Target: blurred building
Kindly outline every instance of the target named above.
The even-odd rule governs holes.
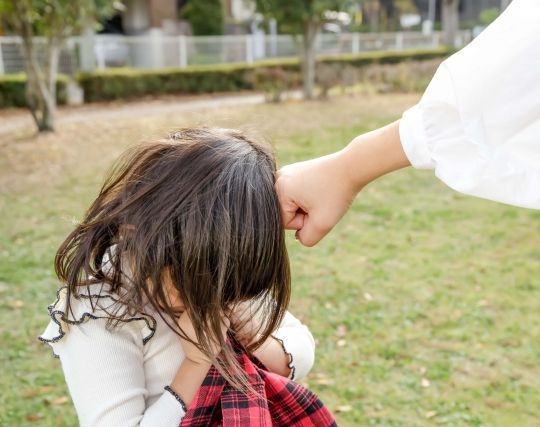
[[[460,21],[478,21],[481,12],[487,9],[504,9],[512,0],[460,0],[459,3]],[[413,0],[419,12],[425,19],[428,17],[431,0]],[[440,6],[441,0],[437,0],[434,2],[436,10],[435,17],[436,15],[436,20],[440,20],[440,14],[441,8]]]
[[[158,30],[168,35],[190,34],[189,25],[183,22],[178,19],[179,11],[185,2],[185,0],[123,0],[124,10],[103,23],[103,29],[100,33],[131,35],[143,35],[147,34],[153,30]]]
[[[124,10],[103,23],[102,33],[132,35],[143,35],[154,29],[158,29],[167,35],[191,35],[190,24],[178,18],[182,9],[189,1],[204,1],[202,0],[124,0]],[[253,19],[255,12],[254,3],[243,0],[223,0],[223,6],[225,26],[224,34],[241,34],[249,32],[249,24]]]

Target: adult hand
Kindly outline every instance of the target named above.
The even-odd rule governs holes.
[[[181,344],[186,358],[197,364],[212,364],[209,355],[210,354],[215,357],[219,354],[222,348],[217,337],[209,339],[210,347],[208,350],[209,354],[207,354],[200,349],[195,343],[198,343],[198,341],[192,321],[187,311],[184,311],[178,320],[178,325],[189,340],[181,337]],[[229,320],[226,317],[222,317],[221,328],[222,337],[224,342],[230,324]]]
[[[281,204],[283,222],[286,229],[298,230],[296,234],[297,239],[305,246],[313,246],[318,242],[331,230],[347,211],[352,201],[360,189],[353,182],[344,157],[345,152],[339,152],[330,155],[285,166],[279,171],[275,187]]]
[[[403,150],[399,135],[399,120],[384,127],[357,137],[345,148],[333,154],[318,158],[285,166],[279,171],[275,187],[281,204],[282,218],[285,228],[298,230],[296,234],[299,241],[306,246],[313,246],[327,234],[345,214],[357,193],[368,183],[382,175],[411,165]]]

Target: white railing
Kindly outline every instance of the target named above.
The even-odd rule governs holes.
[[[244,35],[204,37],[168,36],[153,33],[145,36],[91,35],[84,37],[74,37],[68,40],[60,55],[60,71],[69,75],[79,70],[101,69],[117,67],[153,68],[178,67],[230,63],[246,63],[251,64],[264,59],[296,57],[299,51],[298,41],[295,37],[286,35]],[[335,55],[368,51],[396,51],[425,48],[435,48],[441,46],[441,33],[434,33],[430,35],[414,32],[400,32],[398,33],[360,33],[320,34],[316,41],[316,50],[318,55]],[[21,51],[21,40],[17,37],[0,37],[0,74],[18,73],[24,70],[24,63]],[[473,38],[469,31],[463,31],[458,34],[455,45],[463,46]],[[43,55],[44,49],[39,49],[39,55]],[[45,43],[39,38],[36,43]]]

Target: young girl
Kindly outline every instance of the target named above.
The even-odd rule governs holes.
[[[311,368],[314,358],[314,342],[309,330],[286,310],[290,295],[290,274],[279,205],[274,189],[275,161],[267,149],[234,130],[212,129],[185,129],[172,134],[169,138],[136,146],[122,156],[82,221],[60,246],[55,263],[57,274],[64,284],[49,310],[52,319],[40,339],[49,344],[59,359],[82,427],[151,426],[178,427],[212,365],[216,367],[230,383],[241,389],[250,387],[237,362],[227,337],[228,331],[272,372],[295,379],[304,377]]]

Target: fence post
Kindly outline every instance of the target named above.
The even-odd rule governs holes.
[[[186,36],[181,34],[178,38],[179,54],[179,68],[183,68],[187,67],[187,47]]]
[[[398,32],[396,33],[395,44],[396,50],[400,51],[403,50],[404,46],[404,35],[402,32]]]
[[[254,62],[253,47],[254,45],[253,40],[253,36],[250,34],[246,34],[245,37],[246,58],[246,60],[247,64],[251,64]]]
[[[358,54],[360,51],[360,33],[356,32],[352,34],[352,53],[354,54]]]
[[[105,56],[103,44],[99,40],[95,45],[95,55],[97,66],[97,68],[101,70],[106,68]]]
[[[437,48],[439,45],[439,33],[434,31],[432,34],[432,46],[433,48]]]
[[[79,55],[79,65],[82,71],[91,71],[95,69],[96,64],[96,60],[98,60],[97,53],[95,50],[95,36],[93,28],[89,26],[86,26],[83,33],[79,39],[79,47],[78,51]]]
[[[5,74],[5,70],[4,66],[2,50],[2,40],[0,40],[0,74]]]

